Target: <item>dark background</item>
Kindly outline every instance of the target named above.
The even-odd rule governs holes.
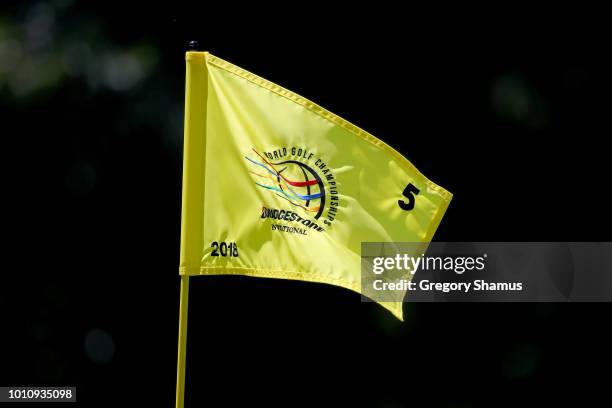
[[[329,7],[303,3],[293,9],[232,5],[224,12],[207,8],[79,2],[57,1],[5,3],[0,7],[0,125],[3,183],[3,256],[0,295],[0,385],[76,385],[80,406],[170,406],[174,405],[179,288],[178,274],[185,46],[189,40],[198,39],[202,48],[305,96],[391,144],[433,180],[454,193],[454,199],[434,239],[440,241],[608,241],[609,68],[603,23],[574,14],[561,20],[547,13],[530,21],[500,18],[507,10],[469,21],[451,11],[444,19],[438,11],[361,9],[362,17],[331,13]],[[327,285],[236,277],[209,277],[191,279],[186,406],[230,406],[239,403],[392,407],[415,406],[458,407],[580,403],[605,393],[611,356],[610,304],[405,304],[406,322],[400,323],[376,304],[361,303],[357,294]]]

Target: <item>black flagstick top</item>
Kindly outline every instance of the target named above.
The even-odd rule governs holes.
[[[198,41],[192,40],[191,42],[190,40],[187,46],[187,51],[200,51]]]

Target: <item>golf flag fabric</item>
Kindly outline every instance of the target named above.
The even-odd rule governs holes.
[[[232,274],[327,283],[360,292],[360,251],[362,242],[430,242],[452,197],[449,192],[427,179],[405,158],[382,141],[354,125],[298,95],[206,52],[187,52],[186,104],[180,275]],[[399,318],[403,318],[401,301],[380,303]]]

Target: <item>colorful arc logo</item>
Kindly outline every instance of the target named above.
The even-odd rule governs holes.
[[[269,161],[253,148],[254,153],[259,157],[252,159],[245,155],[245,159],[255,166],[254,170],[249,171],[257,177],[255,183],[259,187],[274,192],[276,195],[286,200],[293,205],[299,207],[308,212],[314,214],[314,219],[318,219],[322,214],[325,207],[325,190],[323,182],[319,175],[309,166],[301,162],[294,160],[288,160],[274,163]]]

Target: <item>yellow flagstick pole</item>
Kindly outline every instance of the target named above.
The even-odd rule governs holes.
[[[177,380],[176,403],[177,408],[184,408],[184,398],[185,384],[187,333],[188,311],[189,275],[181,275],[181,282],[180,296],[179,319],[178,361],[177,370]]]
[[[182,202],[180,267],[181,281],[179,319],[176,408],[184,408],[188,310],[189,276],[199,273],[203,246],[203,237],[205,168],[204,164],[206,152],[205,134],[206,130],[206,109],[208,77],[206,61],[207,53],[197,51],[198,44],[193,41],[189,44],[189,50],[186,54],[185,120],[184,137],[183,181]]]

